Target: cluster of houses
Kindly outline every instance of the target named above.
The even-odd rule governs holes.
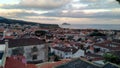
[[[50,62],[52,63],[47,63],[49,65],[54,65],[52,67],[58,63],[58,64],[62,64],[62,65],[55,66],[57,68],[70,68],[74,66],[76,67],[74,68],[79,68],[80,66],[84,66],[81,68],[110,68],[109,65],[112,68],[119,68],[119,66],[115,65],[112,63],[105,64],[103,55],[106,53],[114,53],[118,56],[120,57],[120,53],[119,55],[120,49],[120,31],[118,30],[104,30],[86,29],[69,29],[59,28],[51,29],[43,28],[45,29],[35,26],[28,26],[30,25],[21,26],[17,24],[15,25],[9,25],[11,26],[4,28],[6,27],[1,26],[0,29],[0,67],[3,68],[10,68],[10,60],[15,60],[16,63],[17,61],[24,65],[24,67],[28,68],[30,67],[25,67],[29,64],[36,64]],[[37,33],[39,34],[37,35],[35,34],[35,30],[36,31],[48,31],[41,36],[37,36],[42,34]],[[39,67],[46,64],[40,64],[40,66],[38,65],[37,64],[38,68],[44,68],[44,65],[43,67]],[[67,60],[67,64],[63,64],[62,62],[63,60]],[[55,61],[56,60],[56,56],[58,60],[61,61],[60,63]],[[52,62],[53,62],[55,63],[53,64]],[[100,66],[101,64],[102,66],[102,67]]]
[[[95,63],[96,64],[101,65],[105,68],[104,65],[105,65],[104,60],[103,54],[104,55],[106,53],[114,53],[112,52],[116,53],[117,51],[117,56],[120,57],[120,54],[118,52],[120,52],[120,38],[119,40],[120,36],[120,31],[110,30],[95,30],[89,29],[83,30],[67,29],[56,29],[58,30],[54,30],[53,35],[54,33],[54,39],[50,40],[53,41],[49,46],[50,46],[50,53],[54,53],[56,55],[60,57],[58,58],[65,59],[69,59],[84,58],[85,59],[88,61],[91,61]],[[69,68],[74,66],[74,63],[77,63],[77,61],[73,63],[73,64],[72,66],[70,61],[69,63],[70,63],[68,67],[66,66],[68,64],[65,64],[65,66],[62,67],[62,66],[56,68]],[[111,63],[107,65],[110,65],[111,65],[112,68],[118,68],[120,67],[114,67],[114,66],[112,67],[112,64]],[[74,67],[77,68],[79,68],[79,64],[78,67]],[[106,67],[110,68],[108,66],[105,67],[108,68]],[[86,68],[88,67],[84,67],[82,68]],[[95,67],[91,67],[89,68],[93,68]],[[94,68],[98,68],[100,67],[96,67]],[[81,61],[81,59],[80,59],[80,63]],[[86,62],[84,61],[82,61],[82,62]],[[51,58],[51,55],[50,56]]]

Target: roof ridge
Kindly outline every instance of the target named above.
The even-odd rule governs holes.
[[[80,60],[86,62],[95,66],[101,68],[101,67],[95,64],[85,60],[82,58],[76,58],[66,63],[64,63],[55,67],[52,68],[54,68],[58,67],[62,65],[69,64],[67,63],[73,62],[77,60]]]
[[[110,62],[108,62],[104,64],[103,67],[108,64],[111,64],[120,68],[120,65],[115,64]]]

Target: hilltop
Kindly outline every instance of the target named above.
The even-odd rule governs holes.
[[[40,27],[47,28],[59,28],[59,25],[57,24],[44,24],[37,22],[32,22],[20,20],[10,19],[2,17],[0,17],[0,23],[10,24],[14,24],[27,25],[39,25]]]

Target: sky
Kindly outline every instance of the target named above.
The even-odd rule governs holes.
[[[0,0],[0,16],[13,19],[29,21],[37,22],[41,23],[56,24],[60,24],[66,22],[72,24],[120,24],[120,5],[117,1],[113,0]]]

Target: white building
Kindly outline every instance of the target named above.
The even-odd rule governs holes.
[[[8,45],[8,49],[7,56],[12,56],[21,55],[25,56],[27,62],[36,62],[45,61],[47,57],[46,56],[46,52],[45,54],[46,50],[45,45],[45,41],[40,40],[36,38],[28,38],[26,39],[10,39],[7,43],[6,41],[6,45]]]
[[[0,67],[4,68],[6,59],[6,48],[5,44],[0,44]]]
[[[72,47],[64,47],[66,48],[62,47],[63,48],[59,47],[51,47],[51,52],[56,53],[54,54],[62,58],[67,59],[74,58],[78,58],[82,56],[84,56],[84,50],[79,49]]]

